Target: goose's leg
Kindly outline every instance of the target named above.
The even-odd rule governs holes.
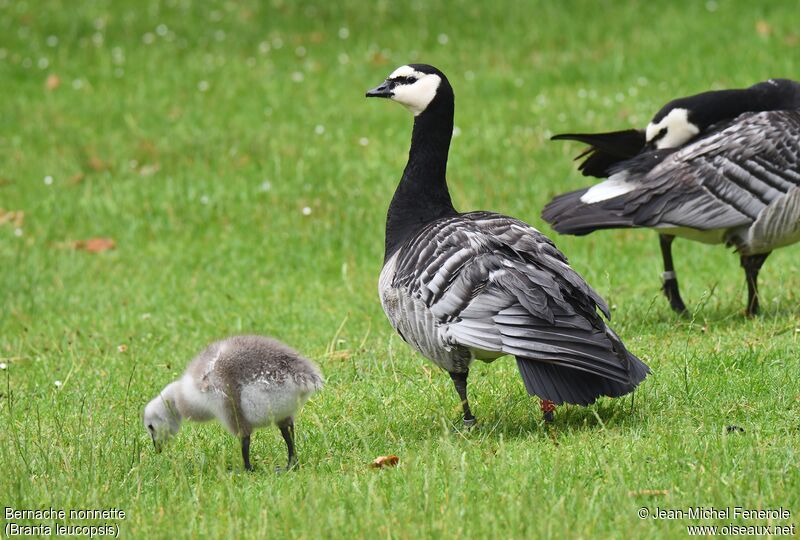
[[[672,257],[671,246],[675,238],[673,235],[659,234],[660,245],[664,266],[664,272],[662,276],[663,282],[662,289],[669,302],[672,309],[679,314],[684,314],[688,311],[680,295],[677,277],[674,269]]]
[[[449,372],[462,403],[464,415],[463,421],[465,427],[473,427],[477,421],[471,412],[468,402],[467,393],[467,383],[468,371],[462,373],[456,372]]]
[[[297,463],[295,454],[294,433],[294,427],[293,418],[289,417],[278,424],[282,436],[287,446],[288,456],[287,466],[284,468],[276,468],[276,472],[282,472],[290,470],[295,467],[296,463]]]
[[[253,469],[249,459],[250,437],[250,433],[241,438],[241,447],[244,466],[247,471],[252,471]]]
[[[557,405],[552,401],[544,399],[540,399],[540,407],[542,411],[544,420],[547,424],[554,421],[554,411]]]
[[[757,286],[757,277],[760,270],[767,257],[769,256],[770,252],[764,254],[750,255],[742,255],[740,258],[741,265],[745,272],[746,280],[748,288],[748,299],[746,311],[746,315],[750,317],[755,316],[759,310],[759,302]]]

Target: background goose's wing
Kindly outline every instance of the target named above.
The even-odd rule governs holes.
[[[598,308],[608,316],[607,305],[568,264],[566,258],[545,236],[521,221],[492,213],[476,212],[444,220],[411,243],[420,249],[404,252],[398,261],[394,285],[407,288],[408,292],[423,301],[438,322],[444,344],[471,349],[476,356],[490,358],[505,354],[516,355],[528,392],[557,402],[592,403],[598,395],[621,395],[630,391],[648,372],[647,367],[627,351],[597,312]]]
[[[800,111],[771,111],[744,114],[694,143],[674,151],[659,150],[642,154],[617,166],[609,180],[591,188],[563,195],[553,200],[543,211],[543,217],[560,232],[580,234],[599,228],[624,227],[686,227],[702,230],[724,229],[751,225],[766,207],[800,185]]]

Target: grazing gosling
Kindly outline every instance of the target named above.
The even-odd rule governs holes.
[[[212,343],[191,362],[181,378],[170,384],[144,408],[144,425],[152,438],[156,452],[160,452],[164,443],[178,432],[182,420],[206,421],[216,418],[233,434],[240,438],[245,470],[252,470],[249,455],[250,436],[254,429],[276,423],[289,450],[287,468],[275,468],[278,472],[293,468],[296,463],[294,437],[294,416],[311,394],[323,387],[323,378],[318,366],[281,342],[263,336],[236,336]]]

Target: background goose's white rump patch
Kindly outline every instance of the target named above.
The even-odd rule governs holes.
[[[580,201],[585,204],[591,204],[607,200],[628,193],[638,186],[634,183],[626,181],[627,174],[613,176],[607,180],[592,187],[580,197]]]

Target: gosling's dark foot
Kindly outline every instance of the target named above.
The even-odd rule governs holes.
[[[677,314],[683,316],[688,314],[688,311],[681,297],[679,290],[678,282],[675,277],[669,277],[668,274],[673,274],[675,273],[666,272],[663,281],[662,290],[669,302],[672,310]]]

